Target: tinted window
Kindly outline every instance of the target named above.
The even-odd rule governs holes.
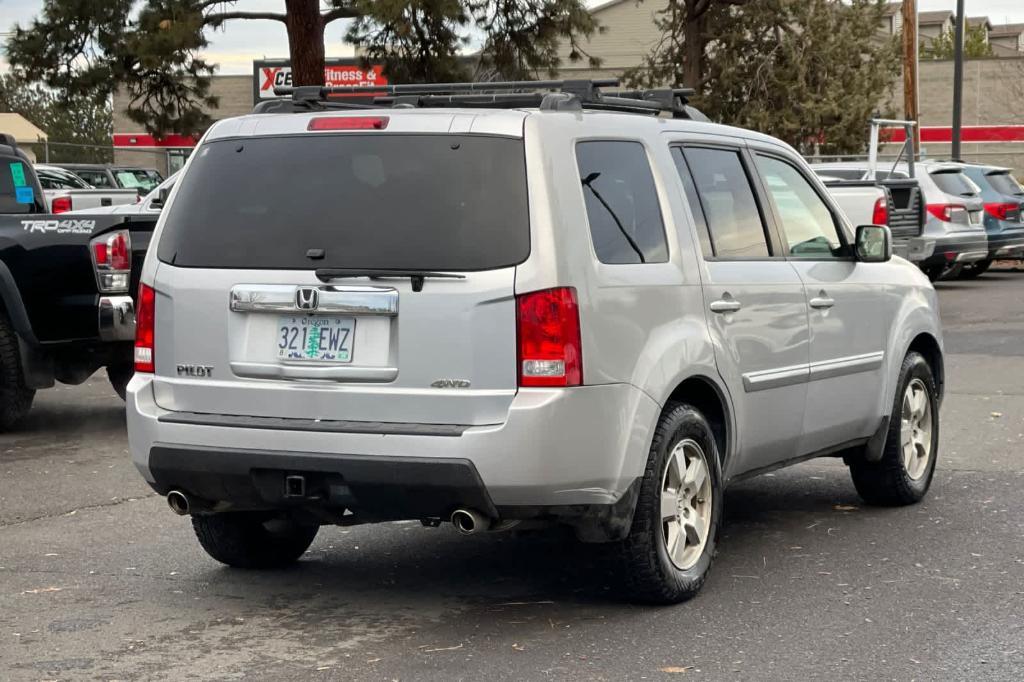
[[[748,177],[737,151],[693,147],[685,149],[685,155],[694,180],[707,223],[714,252],[717,257],[725,258],[770,256],[770,252],[760,212]]]
[[[202,146],[181,182],[157,250],[160,260],[184,266],[205,267],[306,269],[323,267],[393,269],[478,270],[510,266],[522,262],[529,253],[529,225],[523,140],[481,136],[377,134],[324,134],[215,141]],[[313,261],[305,256],[310,249],[324,249],[325,258]]]
[[[56,171],[48,169],[37,169],[37,173],[41,186],[45,189],[90,189],[89,185],[79,178],[69,173]]]
[[[1005,195],[1018,196],[1024,196],[1024,189],[1012,174],[1008,172],[996,172],[987,174],[986,178],[991,186],[998,192]]]
[[[840,179],[845,180],[860,180],[865,176],[865,171],[857,169],[827,168],[813,168],[814,172],[818,175],[823,177]]]
[[[698,237],[701,243],[702,251],[705,256],[713,256],[714,252],[710,242],[707,224],[693,178],[686,162],[685,157],[681,148],[676,147],[671,151],[682,182],[689,206],[696,222]]]
[[[795,167],[777,158],[757,154],[756,163],[778,212],[784,237],[793,256],[815,258],[841,256],[844,250],[838,235],[834,218],[828,207],[810,184]]]
[[[138,169],[115,170],[115,176],[120,187],[131,189],[137,189],[144,193],[149,192],[161,182],[162,178],[154,171],[150,171]]]
[[[973,182],[960,171],[938,171],[930,173],[931,178],[939,188],[943,192],[951,195],[968,197],[977,195],[981,190]]]
[[[76,170],[76,174],[92,186],[96,188],[111,188],[112,184],[106,172],[93,170]]]
[[[44,210],[41,203],[41,198],[32,186],[30,165],[17,156],[0,156],[0,214],[15,214],[30,213]]]
[[[617,141],[595,141],[578,143],[576,154],[593,244],[599,260],[604,263],[615,264],[667,262],[667,246],[660,208],[648,159],[641,143]]]
[[[908,179],[908,174],[901,171],[876,171],[876,179],[880,181],[891,179]]]

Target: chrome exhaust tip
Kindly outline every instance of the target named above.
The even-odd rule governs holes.
[[[190,500],[188,495],[179,490],[172,490],[167,495],[167,502],[169,507],[175,514],[183,516],[190,514]]]
[[[490,527],[492,521],[475,510],[469,509],[456,509],[451,516],[451,522],[459,533],[466,535],[487,531]]]

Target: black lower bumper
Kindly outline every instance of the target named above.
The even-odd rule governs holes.
[[[989,258],[995,259],[998,258],[1019,257],[1024,251],[1024,229],[1001,232],[1003,233],[990,234],[988,238],[989,250]]]
[[[155,480],[151,485],[159,493],[165,495],[171,490],[181,490],[208,504],[226,503],[233,509],[320,508],[339,512],[345,509],[371,519],[447,518],[456,507],[472,508],[492,517],[498,515],[473,463],[464,459],[411,458],[219,449],[211,448],[155,446],[150,451],[149,468]],[[295,478],[286,490],[287,477],[301,477],[301,495]]]
[[[988,257],[989,248],[987,236],[979,230],[962,233],[953,233],[936,239],[933,254],[928,258],[921,262],[920,266],[925,269],[935,267],[950,267],[976,261],[983,260]]]

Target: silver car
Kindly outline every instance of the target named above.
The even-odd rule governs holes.
[[[699,591],[715,553],[727,485],[762,472],[818,456],[843,457],[859,493],[870,503],[903,506],[926,495],[936,462],[943,379],[942,339],[934,290],[918,268],[892,255],[887,227],[847,225],[826,190],[794,149],[772,137],[704,122],[606,109],[621,105],[567,95],[535,108],[391,108],[244,116],[215,123],[204,136],[167,201],[147,256],[139,294],[135,375],[129,387],[128,422],[132,458],[141,473],[178,514],[189,514],[199,542],[212,557],[231,566],[271,568],[299,559],[321,526],[417,518],[430,527],[449,521],[462,533],[506,530],[522,522],[569,525],[582,541],[609,544],[632,596],[649,602],[676,603]]]
[[[962,268],[971,267],[988,258],[989,250],[984,221],[984,204],[979,187],[966,175],[962,164],[939,161],[926,161],[915,164],[915,177],[918,181],[925,199],[926,221],[921,237],[935,242],[935,248],[931,256],[920,263],[920,267],[933,281],[941,277],[959,274]],[[868,162],[842,162],[815,164],[811,167],[819,174],[833,176],[841,174],[848,178],[851,173],[867,174]],[[883,164],[877,174],[882,177],[909,177],[908,164]]]

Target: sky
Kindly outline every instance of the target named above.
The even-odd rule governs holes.
[[[287,43],[284,25],[274,21],[233,21],[209,35],[211,44],[206,53],[207,59],[220,65],[219,74],[251,73],[251,60],[261,58],[280,58],[288,56]],[[1024,23],[1024,0],[965,0],[967,16],[988,16],[993,23]],[[43,4],[42,0],[0,0],[0,38],[15,23],[25,24],[39,12]],[[329,25],[325,38],[326,50],[328,57],[344,57],[353,55],[352,47],[342,42],[347,22],[340,21]],[[242,0],[235,6],[240,10],[283,11],[284,0]],[[944,10],[955,10],[956,0],[918,0],[919,11]],[[0,54],[0,71],[7,65]],[[597,0],[590,0],[589,5],[598,4]]]

